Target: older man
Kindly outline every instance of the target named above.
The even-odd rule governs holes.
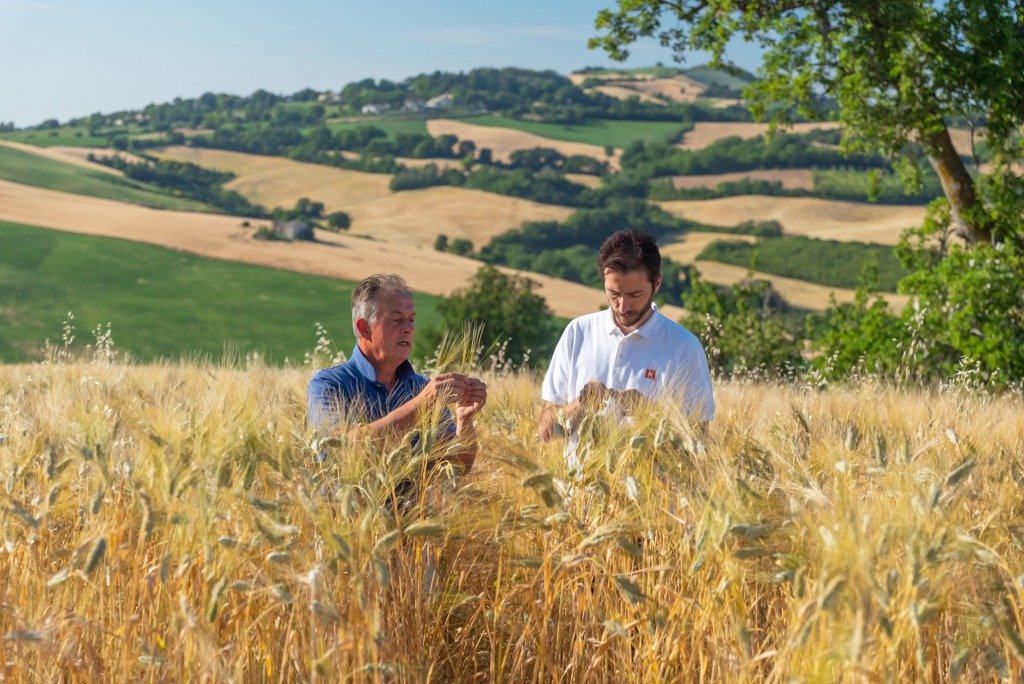
[[[600,248],[597,263],[609,305],[607,310],[582,316],[570,322],[557,346],[543,383],[542,396],[545,403],[537,432],[546,443],[558,435],[555,413],[560,406],[574,423],[587,412],[604,408],[608,399],[612,399],[618,408],[627,410],[642,398],[676,401],[687,418],[702,424],[712,420],[715,410],[710,374],[703,347],[692,333],[660,313],[653,301],[661,285],[661,256],[655,239],[645,231],[623,230],[610,236]]]
[[[353,291],[351,299],[353,326],[357,342],[350,359],[341,365],[319,371],[311,379],[307,392],[311,424],[316,429],[337,434],[344,431],[350,438],[372,438],[403,435],[415,426],[419,414],[437,410],[441,415],[441,428],[447,441],[457,438],[466,443],[466,450],[452,457],[468,470],[472,468],[477,449],[473,424],[474,417],[485,404],[487,397],[486,385],[478,379],[454,373],[443,374],[430,379],[415,372],[408,360],[414,343],[416,310],[413,298],[405,281],[397,275],[384,274],[367,277]],[[366,421],[356,427],[349,427],[359,419]],[[454,405],[454,423],[448,407]]]

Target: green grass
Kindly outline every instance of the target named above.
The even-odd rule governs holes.
[[[212,211],[206,204],[149,191],[141,184],[125,178],[50,159],[6,147],[0,146],[0,179],[16,183],[81,195],[132,203],[159,209],[172,209],[192,211]]]
[[[797,279],[830,287],[853,289],[858,285],[864,263],[870,260],[873,253],[877,261],[879,276],[878,289],[883,292],[895,292],[897,284],[907,273],[889,246],[852,242],[842,242],[796,236],[763,239],[754,244],[736,241],[716,241],[707,246],[696,259],[749,267],[756,251],[757,255],[756,270],[770,274]]]
[[[73,234],[0,221],[0,353],[0,360],[12,362],[35,357],[47,338],[60,342],[62,322],[69,311],[73,312],[79,340],[92,341],[90,330],[111,321],[115,346],[139,359],[176,358],[196,352],[219,358],[228,346],[246,354],[256,350],[275,363],[300,360],[316,343],[314,324],[320,321],[333,336],[337,347],[349,354],[354,343],[348,309],[353,283],[329,278],[200,257],[142,243]],[[435,322],[434,296],[415,294],[421,328]]]
[[[709,68],[706,66],[699,66],[682,72],[689,78],[703,84],[707,85],[718,84],[727,86],[734,89],[740,90],[746,86],[750,81],[741,77],[735,76],[724,71]]]
[[[635,140],[643,140],[647,142],[660,141],[684,128],[684,123],[610,120],[588,120],[585,124],[567,125],[529,121],[484,115],[459,119],[467,123],[485,126],[508,128],[519,130],[555,140],[604,146],[609,144],[617,148],[624,148]]]
[[[75,128],[64,127],[48,131],[41,130],[37,131],[15,131],[0,133],[0,140],[5,140],[34,145],[40,147],[62,146],[73,147],[109,147],[109,140],[105,137],[90,137],[86,128],[82,127]],[[81,135],[76,138],[76,133]]]
[[[385,132],[390,138],[394,138],[398,133],[412,133],[427,134],[426,119],[398,119],[376,118],[368,121],[350,121],[328,124],[327,127],[334,132],[342,130],[352,129],[362,126],[372,126]]]

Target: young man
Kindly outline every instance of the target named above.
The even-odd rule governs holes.
[[[568,325],[557,346],[543,383],[542,397],[545,402],[538,431],[542,441],[549,442],[559,436],[556,415],[559,407],[564,407],[566,415],[575,425],[587,410],[597,410],[611,397],[620,409],[627,409],[641,398],[677,401],[688,419],[702,423],[713,419],[714,407],[711,379],[705,354],[699,341],[691,332],[662,315],[653,301],[662,281],[660,252],[655,239],[645,231],[622,230],[609,237],[599,250],[598,264],[610,309],[577,318]]]
[[[443,374],[431,379],[415,373],[409,361],[415,334],[415,305],[405,281],[397,275],[374,275],[362,281],[353,291],[351,299],[353,326],[357,342],[350,359],[341,365],[319,371],[310,380],[307,391],[310,422],[315,429],[336,434],[344,430],[349,438],[372,438],[403,435],[415,426],[420,411],[441,411],[441,426],[447,440],[459,438],[468,444],[465,451],[452,457],[468,470],[472,468],[477,449],[472,420],[487,400],[486,385],[478,379],[454,373]],[[363,418],[368,422],[349,430],[347,425],[356,417]],[[453,424],[447,405],[455,406],[455,419]]]

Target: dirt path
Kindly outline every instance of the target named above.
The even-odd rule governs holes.
[[[588,144],[560,141],[509,128],[482,126],[449,119],[436,119],[427,121],[427,128],[430,135],[435,137],[446,134],[452,134],[458,136],[460,140],[472,140],[478,150],[485,147],[491,149],[493,158],[507,163],[513,151],[541,147],[554,149],[566,156],[579,154],[589,156],[602,161],[608,160],[610,169],[619,170],[620,164],[621,150],[616,150],[612,157],[607,157],[603,147]]]
[[[447,295],[466,284],[481,266],[480,262],[407,244],[396,244],[318,231],[318,243],[297,242],[291,243],[258,241],[251,238],[252,228],[242,228],[240,218],[209,214],[155,210],[124,203],[64,193],[0,181],[0,220],[84,234],[117,238],[148,243],[203,256],[355,281],[379,272],[402,273],[416,290],[430,294]],[[579,284],[531,273],[526,275],[540,285],[540,292],[556,315],[569,318],[596,311],[606,302],[603,292]],[[683,312],[677,307],[666,307],[666,314],[678,318]]]
[[[853,290],[827,287],[793,279],[763,273],[755,271],[754,278],[771,282],[773,288],[791,305],[808,310],[822,311],[830,307],[830,294],[834,294],[838,303],[853,302],[855,294]],[[700,260],[696,265],[702,279],[718,285],[731,285],[746,279],[748,270],[741,267]],[[909,296],[886,293],[882,295],[897,314],[901,312],[909,302]]]
[[[677,216],[715,226],[733,226],[741,222],[777,220],[786,233],[842,241],[870,242],[888,245],[896,245],[904,229],[923,224],[926,207],[881,205],[808,198],[749,196],[740,196],[709,200],[678,200],[657,203],[665,210]]]

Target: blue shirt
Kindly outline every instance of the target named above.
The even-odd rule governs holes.
[[[427,377],[416,373],[408,361],[403,362],[396,370],[397,382],[390,391],[376,379],[376,371],[356,345],[348,362],[334,367],[320,370],[311,377],[307,390],[310,425],[319,431],[339,426],[344,422],[375,422],[416,397],[429,381]],[[442,432],[454,436],[455,427],[449,412],[446,407],[442,413],[440,426]]]

